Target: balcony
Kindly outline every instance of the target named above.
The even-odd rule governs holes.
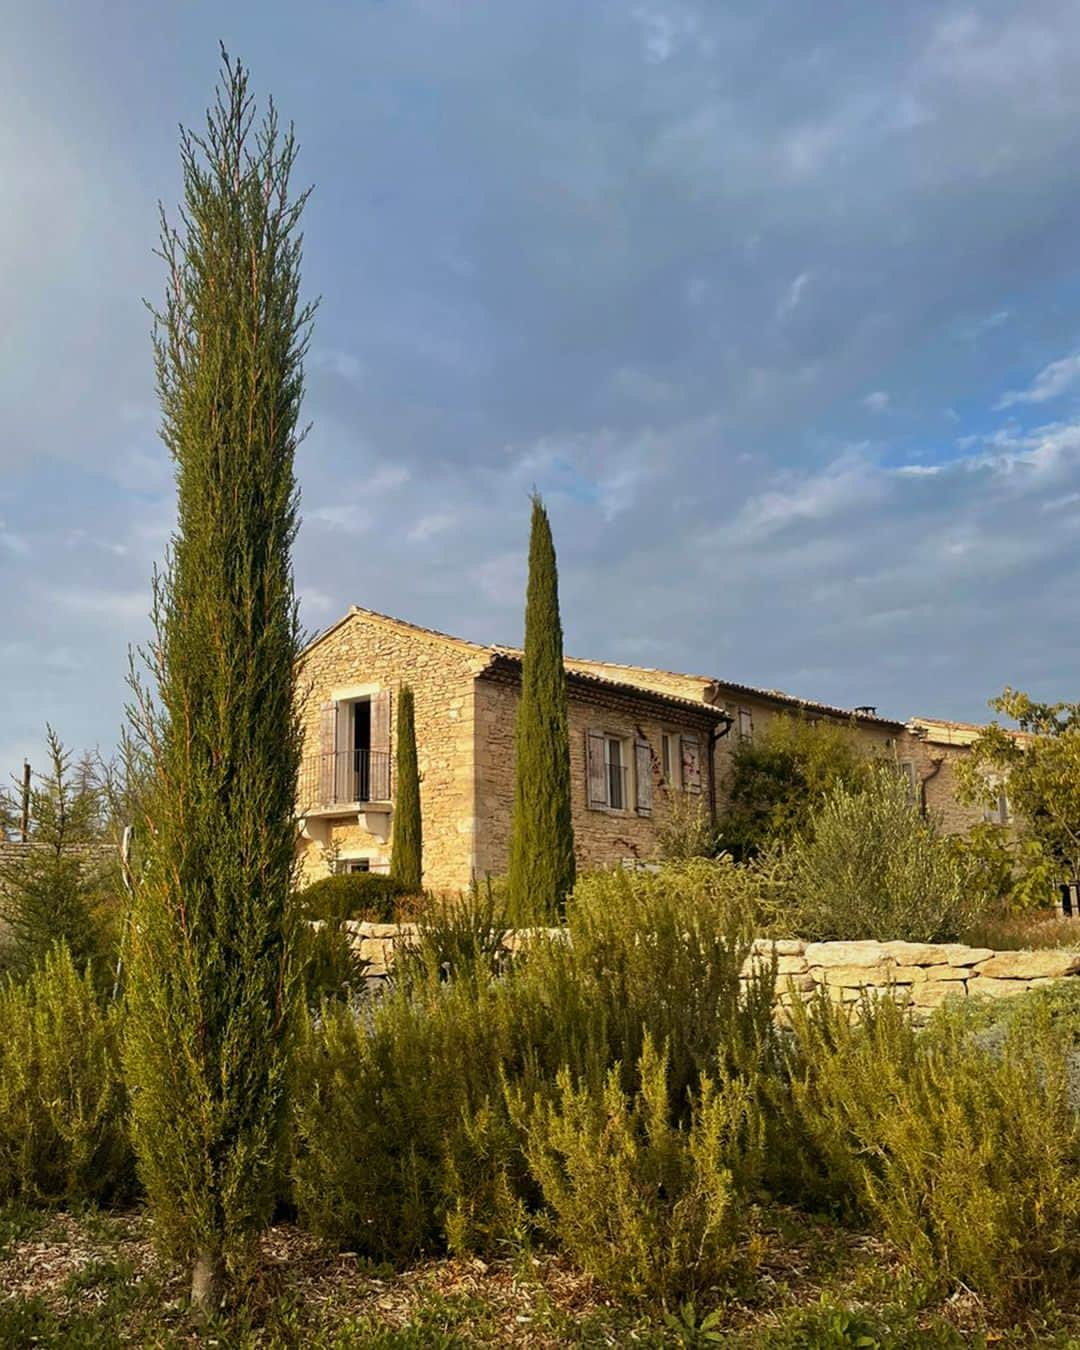
[[[298,787],[299,813],[304,817],[346,815],[376,808],[389,812],[391,800],[391,755],[386,751],[348,750],[305,757],[302,763]]]

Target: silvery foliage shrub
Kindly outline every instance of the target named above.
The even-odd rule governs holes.
[[[801,934],[816,939],[871,939],[937,942],[958,939],[985,909],[989,898],[978,867],[951,846],[932,819],[926,818],[910,796],[907,784],[889,765],[881,765],[862,788],[837,786],[813,817],[811,829],[797,838],[789,854],[794,909]]]

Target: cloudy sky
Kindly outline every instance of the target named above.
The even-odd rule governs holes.
[[[556,529],[568,650],[578,654],[699,671],[889,713],[978,718],[1005,682],[1049,698],[1080,698],[1080,11],[1074,2],[879,5],[642,0],[390,0],[331,3],[0,0],[0,769],[37,755],[47,719],[74,746],[112,745],[121,721],[128,647],[147,636],[148,579],[172,525],[171,470],[159,441],[146,308],[163,285],[155,247],[157,202],[178,200],[177,123],[199,126],[215,78],[219,37],[298,126],[301,181],[316,187],[306,217],[306,290],[323,297],[307,375],[311,433],[299,460],[304,520],[295,559],[306,627],[318,631],[354,602],[484,641],[518,641],[530,488],[545,494]]]

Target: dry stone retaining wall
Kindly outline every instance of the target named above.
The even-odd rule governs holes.
[[[823,989],[832,1001],[855,1005],[864,994],[893,996],[921,1020],[951,996],[1009,997],[1053,981],[1080,975],[1080,950],[1000,951],[957,943],[941,944],[865,941],[808,942],[800,939],[757,939],[744,967],[744,980],[776,959],[778,999],[783,1006],[798,997],[808,999]],[[344,925],[369,978],[384,979],[392,968],[397,950],[416,942],[417,926],[350,921]],[[522,948],[536,932],[563,933],[561,929],[507,931],[502,942],[509,953]]]

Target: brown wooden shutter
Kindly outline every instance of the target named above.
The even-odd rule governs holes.
[[[701,782],[700,748],[697,736],[682,736],[681,741],[682,783],[685,790],[692,792],[701,792]]]
[[[371,752],[370,775],[370,796],[372,801],[389,801],[391,793],[391,770],[390,763],[391,741],[391,695],[389,690],[382,690],[371,697],[371,723],[370,738]]]
[[[640,739],[635,742],[635,776],[636,808],[638,815],[650,815],[652,808],[652,753],[648,741]]]
[[[605,762],[605,737],[602,732],[591,730],[586,733],[587,786],[587,799],[589,807],[599,807],[608,805],[608,783]]]
[[[319,740],[316,789],[319,804],[324,805],[331,804],[334,800],[334,767],[335,761],[337,706],[333,700],[328,700],[320,705]]]
[[[352,702],[341,702],[336,705],[337,711],[335,733],[334,774],[334,796],[332,800],[336,803],[349,803],[357,799],[356,759],[353,742],[354,715]]]

